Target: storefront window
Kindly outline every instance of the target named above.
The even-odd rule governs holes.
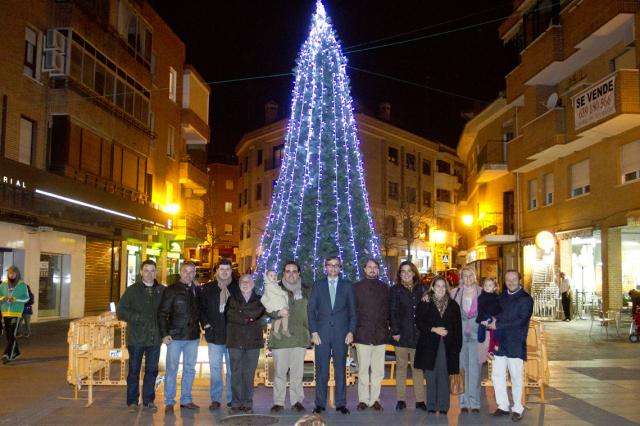
[[[141,248],[136,245],[127,245],[127,287],[130,286],[136,282],[137,275],[139,271],[141,263]]]
[[[637,289],[640,285],[640,257],[640,227],[635,227],[627,226],[622,228],[621,242],[622,282],[622,291],[626,294],[632,289]]]
[[[40,258],[38,297],[38,311],[40,317],[59,317],[61,314],[61,300],[63,288],[66,284],[68,286],[70,282],[69,271],[66,271],[63,264],[63,259],[65,255],[41,253]]]

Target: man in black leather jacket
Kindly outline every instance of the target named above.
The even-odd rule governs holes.
[[[181,389],[180,407],[186,409],[199,409],[197,405],[193,403],[191,392],[193,381],[195,377],[195,367],[200,336],[199,311],[199,291],[193,282],[196,272],[194,263],[186,262],[180,268],[180,280],[164,291],[158,312],[158,324],[162,342],[167,346],[166,363],[166,376],[164,389],[165,403],[165,414],[173,414],[176,392],[176,381],[180,357],[183,356],[183,367]]]

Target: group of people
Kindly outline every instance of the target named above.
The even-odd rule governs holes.
[[[30,319],[32,312],[32,306],[34,302],[34,296],[29,287],[22,279],[20,271],[18,267],[12,265],[7,268],[6,280],[0,282],[0,331],[6,335],[6,343],[2,357],[2,363],[7,364],[21,357],[17,337],[29,337],[30,333]]]
[[[487,278],[480,287],[472,268],[462,268],[462,284],[452,291],[444,277],[435,277],[429,290],[420,283],[417,267],[409,261],[401,262],[395,282],[391,287],[379,279],[380,264],[369,258],[364,265],[364,278],[353,284],[341,274],[342,264],[336,255],[324,260],[325,276],[311,285],[302,282],[300,266],[292,260],[284,264],[280,281],[275,271],[266,271],[263,296],[257,295],[252,275],[242,275],[237,282],[233,279],[230,260],[221,261],[213,280],[200,287],[194,283],[195,265],[182,263],[179,282],[166,288],[156,281],[156,264],[150,260],[143,262],[139,281],[127,289],[118,306],[118,317],[128,323],[127,343],[130,357],[126,404],[132,412],[138,410],[141,358],[146,357],[142,401],[145,409],[156,411],[154,391],[161,343],[167,346],[165,386],[165,413],[172,414],[176,403],[176,379],[181,355],[183,360],[180,405],[181,409],[198,409],[191,394],[201,330],[208,344],[210,371],[210,411],[222,407],[223,380],[221,367],[226,359],[226,402],[232,413],[253,412],[253,380],[263,342],[264,321],[273,321],[267,344],[273,356],[274,373],[272,414],[284,411],[288,382],[291,411],[305,412],[303,381],[305,352],[311,343],[315,348],[315,414],[326,411],[330,368],[333,359],[336,412],[350,414],[346,399],[346,364],[349,345],[355,345],[358,368],[358,411],[370,409],[381,411],[380,390],[384,376],[386,344],[394,344],[396,360],[396,411],[407,409],[407,369],[411,363],[416,409],[443,414],[449,411],[450,376],[464,371],[464,391],[459,398],[462,413],[478,413],[480,409],[480,384],[482,363],[493,356],[492,374],[498,407],[493,416],[509,415],[516,421],[522,418],[524,408],[521,403],[523,363],[526,358],[526,338],[533,305],[531,298],[522,288],[518,271],[507,271],[505,277],[506,291],[498,296],[495,281]],[[513,405],[508,402],[506,370],[511,377]]]

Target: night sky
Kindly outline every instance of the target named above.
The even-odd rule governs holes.
[[[508,71],[506,52],[496,32],[502,18],[508,17],[512,9],[512,0],[420,0],[416,1],[362,0],[323,0],[347,57],[349,66],[472,98],[468,99],[349,69],[353,97],[365,112],[376,114],[379,102],[388,101],[392,104],[392,123],[413,133],[455,147],[465,122],[461,112],[478,111],[495,99],[504,87],[504,76]],[[293,69],[299,48],[308,35],[311,16],[315,9],[315,0],[227,1],[151,1],[152,5],[187,45],[187,62],[193,64],[208,82],[289,72]],[[243,134],[264,124],[264,104],[273,98],[280,106],[279,118],[288,117],[293,76],[286,76],[212,85],[210,126],[212,130],[210,153],[231,153]],[[368,48],[426,36],[420,40],[358,52],[348,53],[350,49]]]

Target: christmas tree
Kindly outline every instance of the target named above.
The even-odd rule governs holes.
[[[284,156],[277,184],[273,194],[270,214],[260,244],[255,277],[259,287],[262,282],[262,275],[267,268],[280,272],[285,261],[293,260],[301,265],[303,282],[309,283],[323,276],[324,258],[335,254],[342,259],[344,276],[356,281],[363,277],[363,262],[368,258],[373,258],[380,262],[382,280],[386,274],[369,206],[348,78],[346,74],[346,61],[322,2],[318,0],[309,35],[302,47],[297,60],[290,116],[285,138]]]

